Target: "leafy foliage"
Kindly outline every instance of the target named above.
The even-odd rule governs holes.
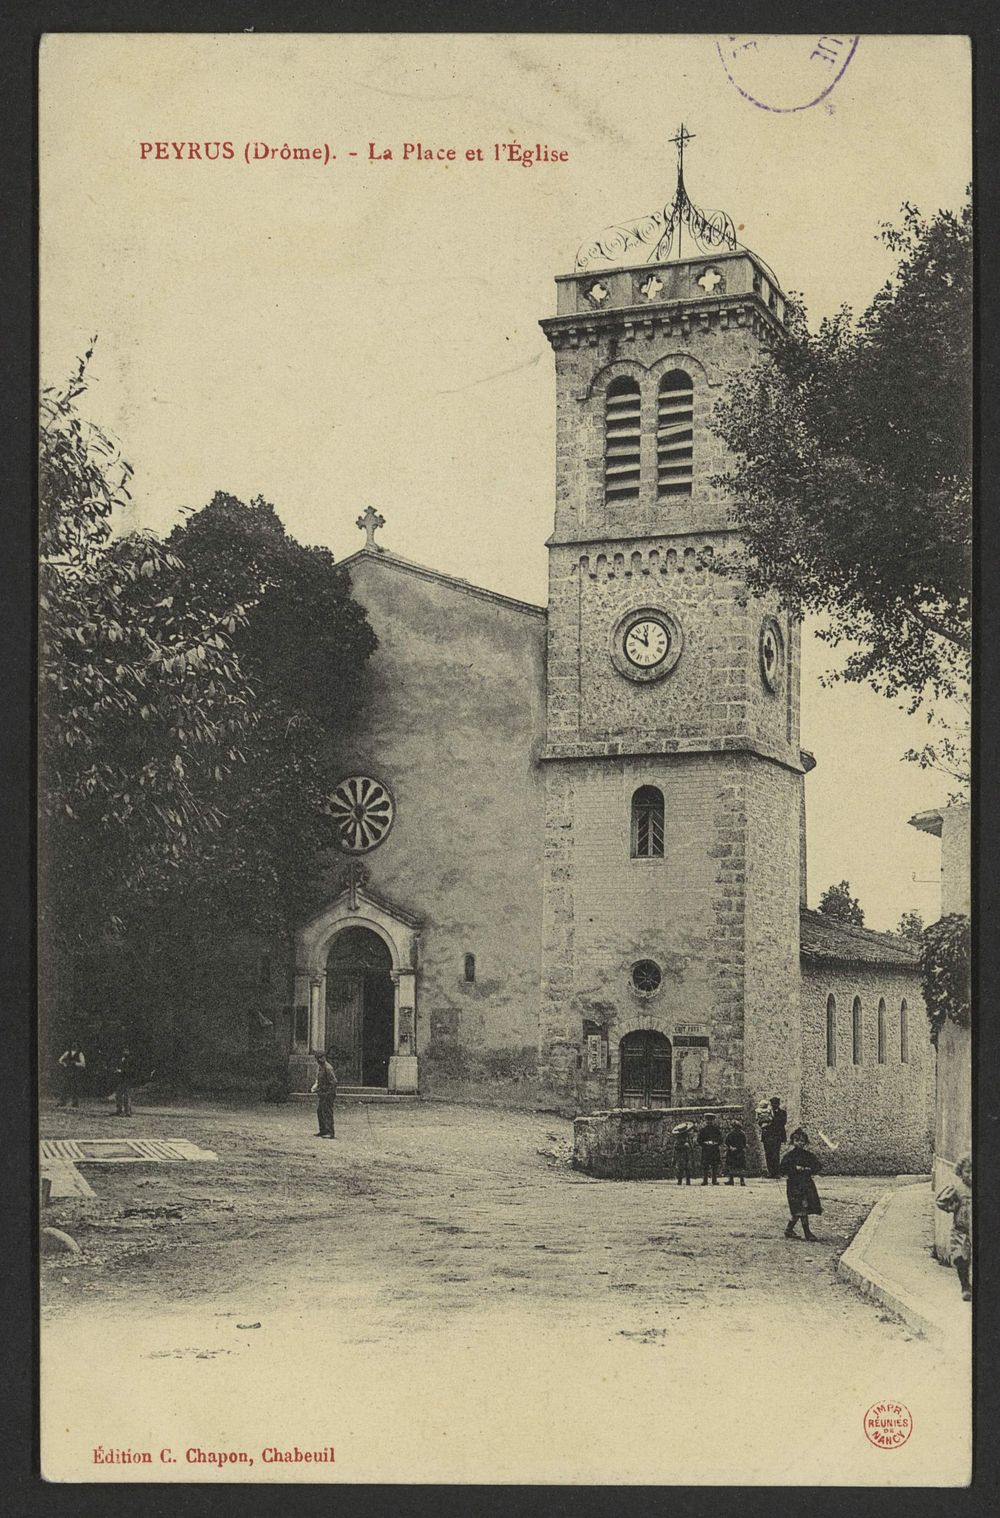
[[[851,897],[849,881],[843,880],[838,884],[832,885],[825,890],[820,898],[818,910],[833,919],[858,926],[864,926],[864,912],[857,898]]]
[[[41,405],[39,643],[40,761],[40,845],[43,919],[64,937],[82,942],[119,921],[128,901],[165,887],[183,862],[220,823],[217,786],[242,760],[241,745],[255,725],[251,694],[231,641],[246,612],[237,600],[220,604],[195,590],[178,604],[173,593],[181,562],[148,532],[112,537],[112,518],[129,503],[129,468],[106,433],[80,419],[75,402],[84,389],[88,354],[66,387],[44,391]]]
[[[377,643],[362,610],[351,598],[349,580],[325,549],[304,548],[287,535],[272,505],[258,499],[248,505],[222,493],[163,542],[150,533],[121,533],[131,472],[111,438],[78,415],[89,352],[66,387],[45,390],[41,407],[40,732],[40,936],[43,1007],[77,1019],[85,1008],[92,1037],[137,1040],[159,1067],[177,1072],[197,1042],[190,1034],[220,1014],[219,979],[204,968],[231,935],[280,941],[319,893],[326,854],[337,838],[325,804],[335,781],[336,749],[364,692],[366,661]],[[233,1014],[245,1023],[263,999],[272,1010],[278,997],[238,990]],[[84,972],[87,946],[106,959],[112,944],[122,973],[109,977],[99,964]],[[71,962],[77,966],[77,984],[64,971]]]
[[[882,227],[882,240],[900,259],[895,273],[857,321],[846,307],[811,333],[800,297],[789,300],[786,336],[766,359],[739,376],[715,412],[713,425],[733,453],[734,464],[717,482],[728,492],[744,549],[719,559],[718,569],[743,576],[751,594],[776,593],[790,610],[824,615],[819,637],[847,648],[843,665],[829,677],[867,683],[888,697],[904,696],[910,711],[966,698],[970,636],[972,341],[972,212],[970,202],[959,212],[941,211],[929,221],[905,204],[901,228]],[[964,774],[961,743],[955,739],[946,766]],[[934,745],[910,757],[938,763]]]
[[[232,646],[255,693],[256,723],[244,746],[243,765],[222,777],[217,795],[222,821],[204,853],[194,892],[211,899],[214,916],[267,931],[283,930],[310,908],[317,882],[317,861],[336,844],[337,832],[325,806],[335,780],[336,750],[365,691],[365,666],[377,642],[361,607],[350,598],[349,578],[326,549],[304,547],[287,534],[273,506],[259,497],[248,504],[222,492],[171,534],[166,546],[184,561],[176,593],[182,597],[192,588],[218,602],[235,599],[247,605],[247,614],[234,634]]]
[[[912,909],[902,913],[896,932],[901,936],[915,943],[921,943],[924,930],[924,924],[922,916],[917,910]]]
[[[948,1019],[962,1027],[969,1027],[971,1022],[971,922],[964,914],[952,913],[923,930],[921,953],[922,989],[929,1020],[931,1041],[936,1046],[943,1022]]]

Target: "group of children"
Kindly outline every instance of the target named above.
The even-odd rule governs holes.
[[[726,1184],[745,1186],[747,1135],[739,1121],[734,1120],[724,1135],[714,1114],[708,1114],[698,1132],[692,1122],[682,1122],[673,1129],[677,1185],[691,1184],[695,1145],[700,1149],[702,1185],[717,1185],[723,1150]],[[822,1169],[822,1163],[809,1149],[809,1136],[801,1126],[790,1134],[790,1146],[777,1162],[776,1174],[785,1176],[789,1216],[784,1236],[795,1237],[796,1224],[801,1224],[804,1239],[813,1241],[809,1218],[823,1213],[814,1178]],[[971,1300],[972,1167],[971,1156],[965,1154],[955,1166],[956,1180],[937,1195],[936,1206],[953,1217],[948,1254],[957,1274],[963,1299]],[[771,1104],[778,1108],[778,1098]]]
[[[691,1184],[694,1150],[696,1143],[701,1152],[702,1186],[717,1185],[724,1152],[724,1167],[727,1185],[745,1185],[747,1146],[746,1132],[739,1120],[734,1120],[724,1135],[715,1115],[708,1114],[697,1134],[693,1122],[682,1122],[672,1129],[675,1141],[674,1152],[677,1184]],[[821,1161],[808,1149],[809,1139],[804,1129],[798,1128],[790,1136],[791,1146],[779,1161],[778,1172],[785,1177],[790,1218],[785,1230],[785,1237],[794,1237],[796,1225],[801,1222],[804,1239],[811,1241],[815,1238],[809,1227],[809,1216],[821,1214],[822,1209],[813,1177],[822,1169]]]
[[[691,1184],[694,1150],[696,1143],[700,1150],[703,1185],[717,1185],[724,1143],[726,1184],[733,1185],[738,1176],[741,1187],[745,1185],[747,1136],[739,1121],[734,1121],[724,1137],[716,1118],[710,1114],[696,1135],[694,1123],[684,1122],[673,1129],[675,1141],[674,1151],[678,1184]]]

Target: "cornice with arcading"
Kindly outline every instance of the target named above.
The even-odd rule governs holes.
[[[786,331],[781,322],[754,291],[732,295],[675,300],[662,307],[634,306],[565,314],[541,319],[539,324],[554,349],[596,345],[603,335],[620,335],[628,342],[644,336],[648,340],[658,337],[688,336],[694,329],[710,330],[714,325],[725,331],[732,327],[772,341],[780,340]]]
[[[768,761],[795,774],[803,775],[814,766],[789,756],[789,752],[748,737],[728,736],[723,738],[683,739],[666,739],[660,736],[645,739],[633,736],[602,739],[597,738],[558,742],[547,742],[539,755],[540,762],[575,761],[661,757],[665,758],[750,756]]]

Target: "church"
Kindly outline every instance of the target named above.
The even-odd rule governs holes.
[[[324,909],[296,933],[293,1005],[276,1022],[295,1090],[309,1089],[315,1049],[330,1051],[342,1085],[414,1094],[522,1082],[585,1113],[620,1107],[742,1107],[750,1132],[757,1103],[779,1093],[793,1121],[833,1137],[830,1168],[920,1172],[929,1169],[934,1069],[914,950],[902,939],[842,924],[806,908],[806,790],[814,759],[800,744],[800,624],[774,602],[749,598],[710,562],[734,540],[726,500],[714,482],[727,461],[709,420],[729,381],[782,337],[786,296],[764,260],[738,243],[729,217],[694,207],[684,186],[682,128],[674,203],[638,223],[613,227],[581,248],[572,272],[556,276],[555,311],[540,322],[553,353],[557,434],[547,606],[530,605],[400,557],[377,536],[390,530],[370,507],[358,521],[366,542],[344,564],[378,638],[370,699],[347,745],[331,802],[343,848]]]

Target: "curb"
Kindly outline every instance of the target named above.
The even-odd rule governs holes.
[[[837,1276],[863,1295],[878,1303],[918,1334],[939,1343],[945,1341],[944,1327],[927,1315],[920,1304],[898,1284],[878,1271],[867,1259],[868,1251],[873,1244],[882,1221],[896,1191],[888,1189],[878,1200],[846,1250],[837,1262]]]

